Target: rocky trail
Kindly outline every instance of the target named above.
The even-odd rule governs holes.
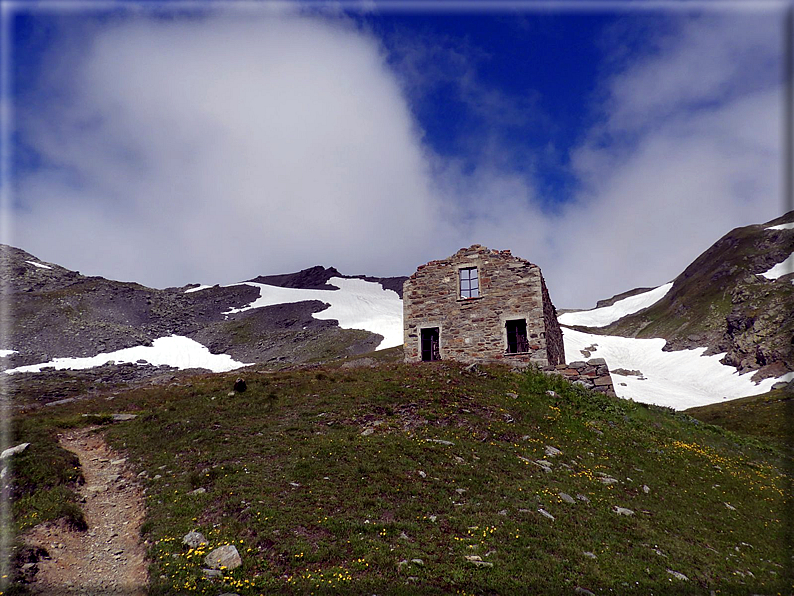
[[[146,558],[146,549],[139,536],[145,510],[143,493],[125,459],[111,451],[100,434],[93,432],[97,427],[69,430],[58,438],[61,446],[75,453],[79,458],[85,482],[80,488],[81,504],[88,527],[87,531],[77,531],[62,524],[41,524],[28,533],[25,539],[28,544],[45,549],[50,555],[36,563],[37,571],[30,586],[32,592],[39,594],[87,595],[112,594],[127,596],[144,596],[148,578]]]

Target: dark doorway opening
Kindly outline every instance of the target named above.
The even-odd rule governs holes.
[[[438,327],[434,328],[421,329],[421,357],[422,361],[433,361],[440,360],[439,337],[440,335]]]
[[[516,320],[506,321],[507,339],[507,353],[521,353],[529,351],[526,326],[526,319]]]

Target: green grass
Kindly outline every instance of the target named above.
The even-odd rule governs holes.
[[[83,481],[77,456],[57,445],[57,429],[97,422],[97,417],[77,417],[69,416],[37,417],[25,417],[15,420],[11,438],[11,445],[27,442],[32,443],[25,451],[12,457],[11,463],[12,475],[11,489],[13,528],[16,532],[23,531],[40,523],[63,518],[75,529],[85,529],[85,520],[77,502],[76,484]]]
[[[781,448],[788,448],[791,455],[794,451],[794,445],[792,445],[791,423],[794,412],[794,393],[785,389],[777,389],[764,394],[688,409],[686,412],[699,420],[709,424],[713,424],[738,433],[759,438]]]
[[[138,413],[137,419],[107,427],[107,439],[147,476],[145,537],[150,543],[152,594],[194,593],[437,594],[572,594],[577,585],[597,593],[783,593],[791,554],[786,547],[786,500],[791,505],[785,458],[759,443],[671,411],[596,394],[537,373],[518,374],[490,366],[485,377],[465,373],[459,365],[446,362],[412,365],[390,362],[391,354],[381,354],[379,366],[347,369],[328,366],[272,373],[246,373],[247,392],[227,395],[238,373],[192,377],[181,384],[140,388],[116,396],[112,410]],[[108,401],[87,400],[58,407],[58,414],[31,413],[23,419],[28,428],[50,428],[83,413],[107,414]],[[242,556],[243,567],[225,572],[221,581],[202,578],[202,560],[210,548],[233,542]],[[194,529],[204,533],[211,545],[195,552],[181,546],[181,536]],[[561,449],[559,457],[544,456],[546,445]],[[494,566],[477,566],[465,557],[477,556]],[[634,510],[632,517],[615,514],[615,506]],[[550,473],[534,462],[543,458],[553,464]],[[690,581],[676,580],[667,569],[685,574]],[[598,479],[604,473],[619,481],[608,485]],[[201,486],[207,493],[189,494]],[[567,504],[561,492],[575,498]]]

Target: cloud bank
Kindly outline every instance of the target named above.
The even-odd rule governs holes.
[[[588,307],[596,300],[636,286],[658,286],[668,281],[730,228],[768,220],[780,214],[782,93],[777,82],[781,39],[775,15],[745,19],[729,15],[677,20],[655,43],[655,52],[616,61],[592,101],[592,126],[571,153],[569,169],[578,189],[570,199],[550,212],[531,175],[513,170],[498,137],[483,137],[475,169],[465,159],[433,154],[411,106],[415,89],[390,68],[386,49],[378,38],[350,20],[284,13],[264,16],[236,13],[181,20],[138,17],[87,25],[55,42],[37,80],[15,108],[21,136],[38,157],[38,165],[18,171],[13,242],[43,259],[85,272],[162,287],[196,282],[225,283],[322,264],[347,272],[380,275],[410,274],[420,264],[476,242],[505,249],[541,265],[557,307]],[[484,97],[475,80],[466,78],[467,94]],[[491,116],[503,125],[498,105]]]

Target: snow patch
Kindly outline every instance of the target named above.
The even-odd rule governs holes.
[[[757,384],[752,381],[753,372],[740,375],[734,367],[723,365],[719,361],[725,354],[705,356],[706,347],[670,352],[661,351],[666,342],[662,338],[642,339],[590,334],[563,328],[564,347],[567,361],[582,359],[582,350],[594,344],[597,348],[586,358],[604,358],[611,372],[619,368],[641,371],[645,379],[611,373],[615,391],[618,396],[640,402],[669,407],[680,410],[768,392],[774,383],[794,379],[794,373],[788,373],[782,377],[765,379]]]
[[[560,324],[593,327],[604,327],[625,316],[642,310],[654,304],[667,294],[673,284],[670,282],[649,291],[622,299],[609,306],[585,311],[566,313],[557,317]]]
[[[52,267],[38,262],[32,261],[24,261],[36,267],[44,269],[53,269]]]
[[[761,274],[762,276],[772,280],[775,280],[782,276],[794,272],[794,252],[789,257],[780,263],[779,263],[767,271]]]
[[[202,284],[197,287],[188,289],[183,292],[186,293],[190,293],[214,287],[210,285],[206,285]]]
[[[43,367],[53,367],[59,370],[67,369],[80,370],[101,366],[111,361],[118,363],[136,363],[139,359],[156,366],[166,365],[181,369],[196,368],[208,369],[213,372],[226,372],[248,365],[234,360],[228,354],[212,354],[207,347],[187,337],[172,335],[155,339],[152,346],[137,346],[108,353],[104,353],[91,357],[78,358],[60,357],[45,363],[23,366],[4,371],[9,374],[19,372],[40,372]]]
[[[376,349],[385,349],[403,344],[403,304],[397,293],[392,290],[386,290],[379,283],[355,279],[332,277],[327,283],[337,286],[340,290],[325,290],[286,288],[253,282],[232,285],[250,285],[259,289],[260,295],[255,301],[244,307],[232,309],[223,314],[231,314],[257,308],[281,304],[315,300],[330,304],[328,308],[313,314],[314,318],[322,320],[337,320],[340,327],[344,329],[361,329],[382,335],[384,338]]]
[[[775,230],[794,229],[794,221],[789,223],[780,224],[778,225],[765,228],[767,230]]]
[[[13,350],[0,350],[0,357],[6,357],[14,353],[17,353],[17,351]]]

